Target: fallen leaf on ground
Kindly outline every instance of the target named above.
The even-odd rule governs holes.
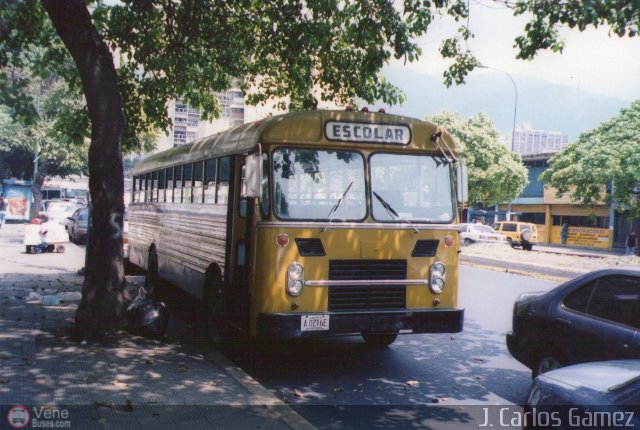
[[[124,410],[127,412],[131,412],[133,411],[133,407],[132,402],[130,399],[125,399]]]
[[[102,401],[96,401],[95,400],[94,405],[100,407],[114,408],[115,406],[116,405],[112,402]]]

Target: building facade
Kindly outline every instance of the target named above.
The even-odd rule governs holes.
[[[218,94],[221,107],[221,112],[219,117],[211,121],[204,121],[199,110],[192,107],[180,99],[170,102],[168,106],[168,112],[173,125],[168,135],[162,137],[158,142],[157,151],[164,150],[189,143],[199,138],[214,134],[245,123],[245,111],[244,94],[238,89],[231,89]]]
[[[610,249],[615,246],[621,246],[615,239],[618,235],[614,229],[615,212],[612,208],[610,202],[601,202],[597,205],[587,206],[576,203],[567,196],[556,197],[556,189],[548,187],[539,179],[540,174],[548,168],[548,160],[553,154],[523,155],[523,162],[528,169],[529,183],[518,198],[507,204],[500,205],[500,209],[516,214],[517,220],[536,224],[539,232],[539,240],[544,243],[561,244],[560,232],[564,223],[568,224],[568,234],[567,245],[593,248]]]
[[[513,131],[513,137],[511,150],[522,155],[534,155],[552,153],[558,152],[564,149],[569,143],[569,136],[560,132],[554,131],[549,131],[538,129],[534,129],[531,124],[522,124]]]

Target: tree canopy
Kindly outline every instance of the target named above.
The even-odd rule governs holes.
[[[622,109],[619,115],[601,124],[596,128],[581,134],[577,141],[552,157],[549,162],[549,167],[540,177],[545,183],[557,189],[557,196],[568,194],[574,200],[591,206],[612,196],[618,204],[630,207],[635,218],[640,216],[640,205],[638,201],[640,194],[640,100],[634,102],[627,108]],[[607,187],[612,182],[613,193],[607,196]]]
[[[443,112],[426,118],[428,120],[442,126],[455,137],[462,148],[461,154],[468,169],[469,183],[469,203],[497,204],[516,198],[527,184],[527,170],[518,154],[512,152],[499,141],[500,134],[486,114],[482,113],[466,120],[451,112]]]
[[[18,75],[21,81],[29,83],[21,89],[36,101],[33,108],[20,111],[21,107],[0,104],[0,129],[2,133],[0,139],[0,179],[5,177],[4,167],[5,161],[10,170],[10,175],[22,179],[33,178],[34,203],[31,216],[35,216],[38,210],[41,196],[41,188],[46,178],[52,176],[59,176],[63,177],[74,174],[88,174],[87,155],[89,143],[87,137],[82,131],[86,129],[87,118],[80,95],[71,93],[63,80],[54,76],[43,78],[31,75],[29,68],[11,72],[13,79],[9,79],[9,85]],[[81,134],[73,135],[69,134],[69,130],[78,130]],[[22,116],[17,121],[16,116]],[[37,165],[34,161],[37,156]]]

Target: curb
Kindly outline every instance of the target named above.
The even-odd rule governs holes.
[[[219,364],[228,374],[253,395],[270,411],[275,414],[289,427],[293,430],[316,430],[316,427],[309,422],[278,398],[240,368],[228,360],[225,356],[215,349],[209,348],[205,353],[206,357]]]

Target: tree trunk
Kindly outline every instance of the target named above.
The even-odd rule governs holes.
[[[81,302],[76,314],[75,323],[76,334],[81,338],[98,338],[112,334],[125,325],[128,297],[125,288],[122,247],[122,234],[124,203],[124,186],[121,150],[124,120],[116,73],[111,53],[92,23],[91,17],[83,0],[41,0],[44,7],[61,39],[73,58],[78,69],[87,103],[92,129],[89,153],[89,189],[93,207],[91,216],[93,228],[90,236],[91,245],[86,249],[87,261]]]
[[[31,207],[30,218],[31,219],[35,218],[39,213],[40,211],[40,205],[42,201],[42,187],[44,183],[47,174],[46,169],[46,160],[39,160],[41,164],[36,173],[32,185],[32,189],[33,203]]]

